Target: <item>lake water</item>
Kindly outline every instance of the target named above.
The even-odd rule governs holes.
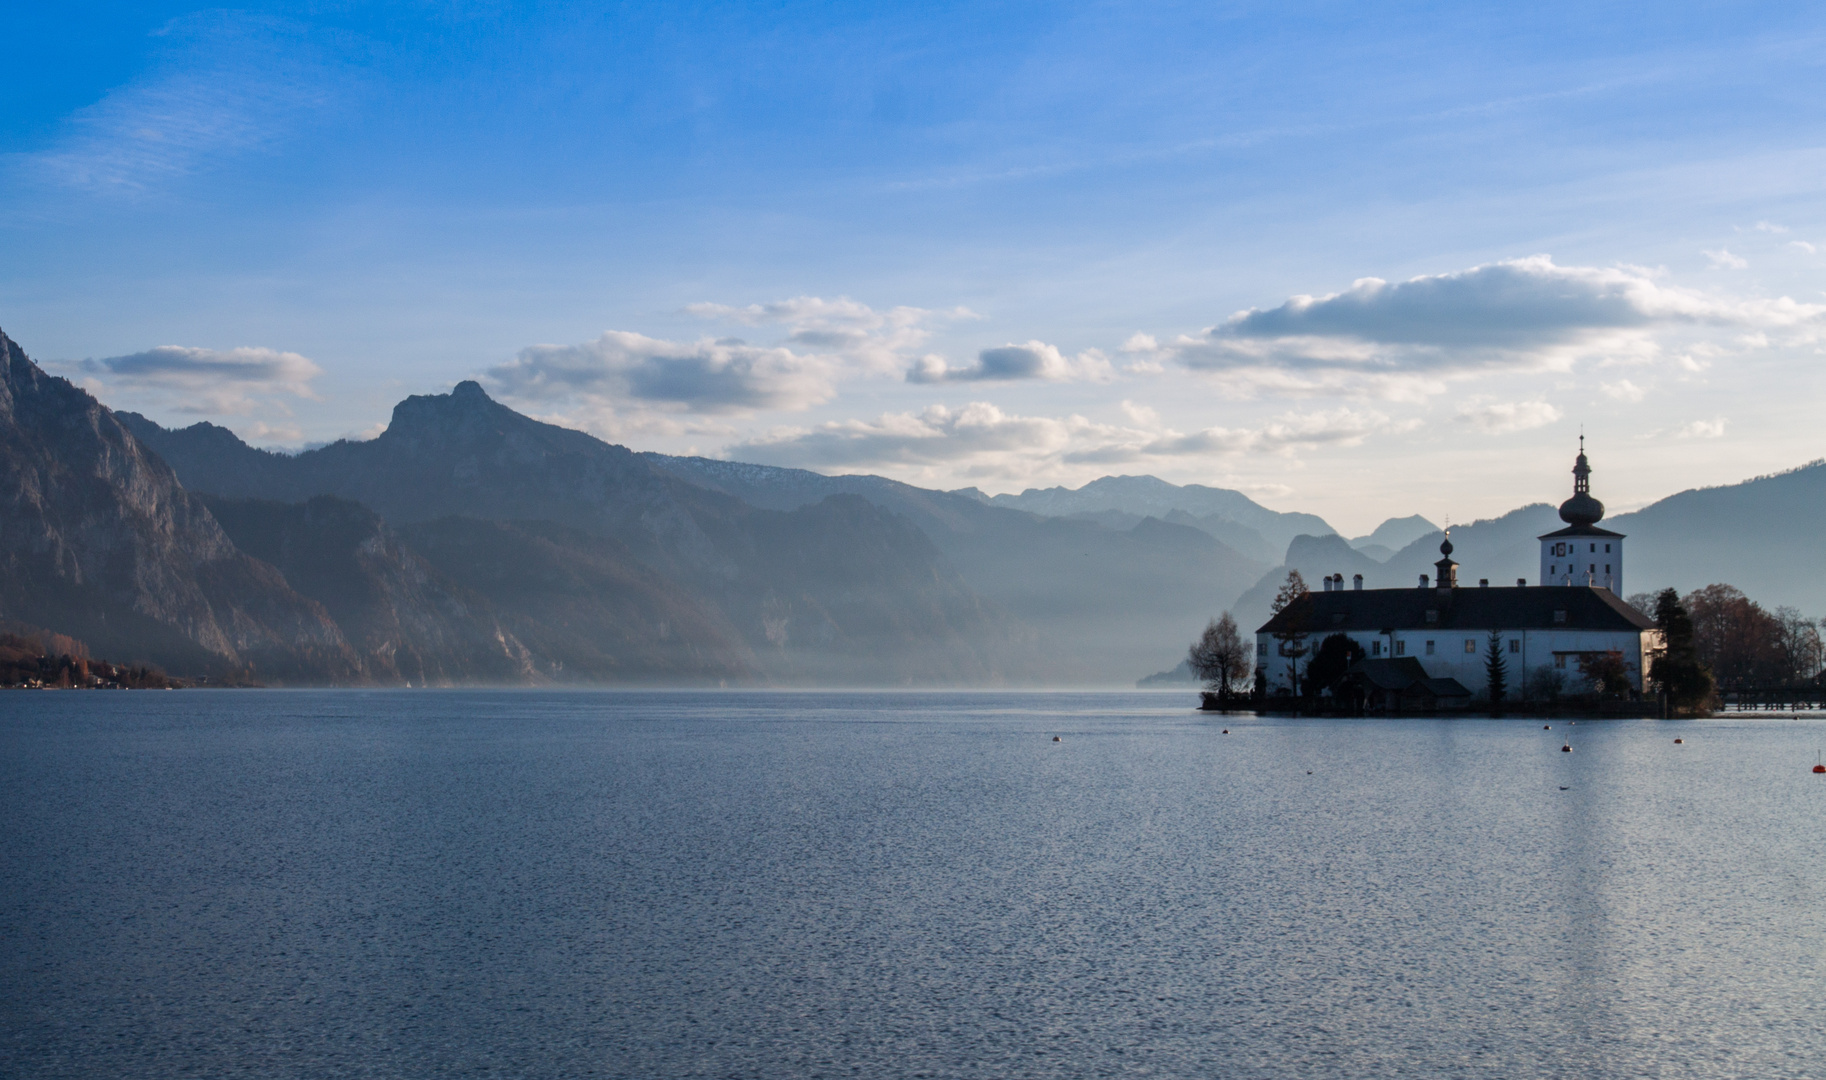
[[[1541,731],[1541,721],[1209,719],[1182,694],[789,694],[215,691],[0,694],[0,1074],[9,1077],[1691,1077],[1820,1077],[1826,1070],[1826,777],[1809,773],[1826,735],[1819,718],[1592,723]]]

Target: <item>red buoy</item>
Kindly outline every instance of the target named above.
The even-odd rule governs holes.
[[[1058,736],[1054,736],[1051,741],[1057,742],[1061,742],[1061,738]]]
[[[1826,773],[1826,764],[1817,764],[1813,768],[1812,772],[1817,774]]]
[[[1544,725],[1542,730],[1551,730],[1551,725]]]
[[[1564,744],[1561,748],[1561,752],[1571,752],[1572,749],[1569,744]]]
[[[1223,729],[1221,734],[1229,734],[1229,733],[1228,729]]]
[[[1683,745],[1683,738],[1677,738],[1673,740],[1675,745]]]

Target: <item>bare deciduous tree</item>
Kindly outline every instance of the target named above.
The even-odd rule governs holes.
[[[1211,620],[1199,638],[1189,649],[1188,662],[1194,673],[1205,682],[1207,688],[1216,692],[1220,701],[1226,702],[1237,687],[1248,679],[1251,667],[1250,651],[1240,635],[1234,618],[1227,610],[1217,619]]]

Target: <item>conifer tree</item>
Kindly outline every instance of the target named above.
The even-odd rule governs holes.
[[[1507,676],[1506,661],[1502,652],[1502,640],[1500,631],[1492,630],[1489,635],[1485,658],[1489,700],[1493,706],[1499,705],[1507,695]]]
[[[1652,664],[1650,676],[1667,696],[1669,706],[1678,711],[1692,711],[1705,708],[1712,698],[1715,684],[1712,673],[1698,658],[1694,626],[1675,589],[1663,589],[1656,599],[1656,619],[1663,638],[1663,652]]]

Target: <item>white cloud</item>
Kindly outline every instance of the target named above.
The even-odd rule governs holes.
[[[1809,242],[1799,240],[1789,241],[1789,245],[1808,254],[1814,254],[1818,252],[1818,248],[1813,244]]]
[[[1258,428],[1211,428],[1191,433],[1148,427],[1132,427],[1098,422],[1076,415],[1060,418],[1011,415],[990,403],[975,402],[957,410],[938,404],[921,411],[885,414],[875,419],[832,422],[809,428],[784,428],[726,448],[725,455],[739,460],[817,468],[840,468],[945,465],[974,476],[1026,477],[1077,466],[1225,457],[1251,453],[1287,454],[1319,446],[1351,446],[1378,432],[1411,430],[1415,422],[1395,423],[1382,414],[1348,409],[1282,416]]]
[[[580,403],[588,410],[624,405],[655,405],[712,413],[775,409],[802,409],[827,400],[834,394],[840,366],[828,357],[796,353],[784,346],[753,346],[736,339],[702,339],[692,342],[674,342],[629,332],[609,331],[594,341],[572,345],[535,345],[522,349],[513,361],[489,369],[487,379],[501,396],[517,402]]]
[[[1468,406],[1459,410],[1457,420],[1468,423],[1489,434],[1503,434],[1533,429],[1558,421],[1562,415],[1561,410],[1546,401],[1531,401],[1498,403],[1481,406]]]
[[[906,374],[906,381],[914,383],[1035,380],[1059,381],[1078,380],[1104,381],[1113,377],[1114,372],[1104,355],[1098,350],[1088,350],[1073,358],[1066,358],[1057,347],[1033,339],[1023,344],[1012,344],[981,350],[975,364],[954,368],[937,356],[922,357]]]
[[[205,415],[246,415],[276,395],[315,398],[310,383],[323,372],[314,362],[297,353],[261,347],[240,347],[222,350],[170,345],[121,356],[85,360],[62,367],[90,376],[84,382],[99,392],[150,393],[172,401],[173,411]]]
[[[1727,249],[1722,248],[1715,250],[1708,249],[1701,252],[1707,257],[1712,268],[1739,270],[1746,269],[1749,265],[1748,261],[1743,258],[1732,253]]]
[[[1791,230],[1787,227],[1764,220],[1758,222],[1752,227],[1754,231],[1776,234],[1786,234]]]
[[[839,357],[861,369],[878,373],[896,372],[929,336],[932,324],[978,318],[975,313],[964,307],[941,311],[904,306],[878,310],[844,296],[833,299],[803,296],[779,301],[740,307],[706,302],[689,305],[685,310],[704,319],[753,327],[781,326],[789,332],[782,344],[812,354]]]
[[[1600,390],[1608,396],[1616,400],[1631,403],[1637,403],[1643,400],[1646,394],[1646,390],[1627,379],[1623,379],[1613,383],[1604,383],[1600,385]]]
[[[1724,417],[1709,421],[1697,420],[1689,423],[1676,432],[1676,437],[1686,439],[1715,439],[1724,436],[1726,422]]]
[[[1546,256],[1533,256],[1395,283],[1373,278],[1360,279],[1344,292],[1318,297],[1299,295],[1274,308],[1245,310],[1200,334],[1157,343],[1150,354],[1144,336],[1130,339],[1135,351],[1220,377],[1224,388],[1237,395],[1334,393],[1414,400],[1444,391],[1449,381],[1492,372],[1568,371],[1579,358],[1641,363],[1660,354],[1660,332],[1728,327],[1766,331],[1816,324],[1826,313],[1826,305],[1798,303],[1788,298],[1732,300],[1662,283],[1653,272],[1633,267],[1561,267]]]

